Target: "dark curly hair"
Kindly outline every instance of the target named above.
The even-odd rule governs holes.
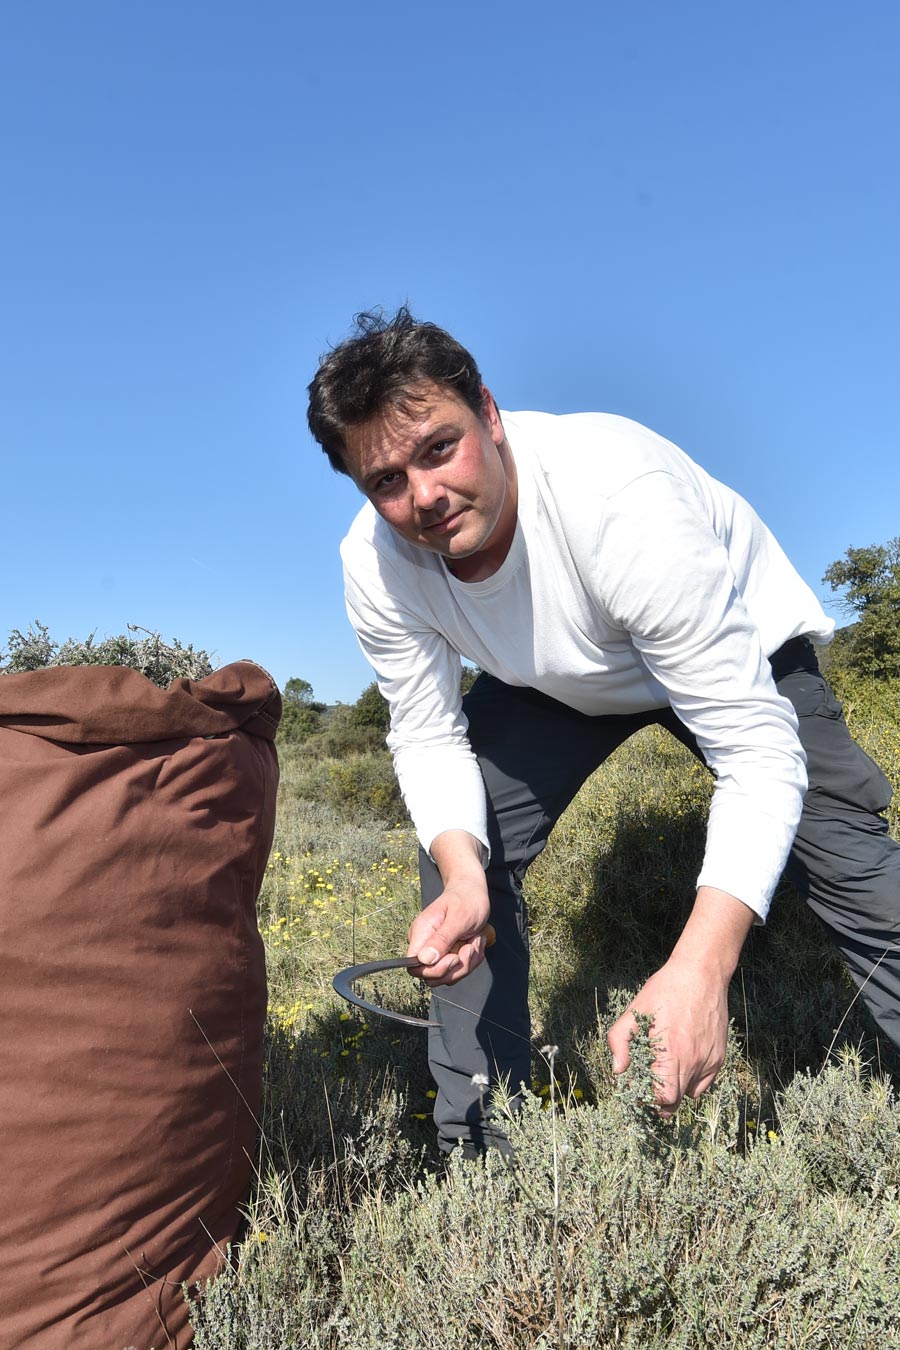
[[[472,355],[444,330],[434,324],[415,320],[405,304],[389,319],[379,310],[356,314],[354,334],[322,357],[316,374],[309,386],[308,424],[313,437],[321,445],[336,472],[348,473],[343,457],[347,427],[367,421],[389,403],[402,407],[417,402],[415,386],[426,381],[449,387],[480,417],[483,411],[483,389],[481,375]]]

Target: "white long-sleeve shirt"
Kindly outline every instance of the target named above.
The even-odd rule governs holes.
[[[391,709],[390,745],[404,798],[426,850],[441,831],[462,828],[487,845],[484,789],[460,704],[460,655],[510,685],[531,686],[586,714],[623,714],[670,705],[695,736],[716,779],[699,885],[715,886],[741,899],[763,919],[795,834],[807,780],[793,707],[775,689],[767,658],[789,639],[803,634],[827,643],[834,627],[761,520],[740,496],[708,475],[678,448],[635,422],[604,414],[553,415],[527,412],[501,414],[518,478],[518,522],[509,555],[488,580],[467,583],[454,579],[442,557],[403,541],[366,503],[342,544],[348,614]]]

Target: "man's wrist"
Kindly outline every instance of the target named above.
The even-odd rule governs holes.
[[[480,840],[464,830],[447,830],[436,836],[431,845],[430,852],[438,868],[445,887],[455,884],[486,884],[483,859],[484,849]]]
[[[744,942],[755,920],[755,913],[735,896],[705,885],[699,889],[692,912],[670,958],[672,964],[693,968],[698,978],[717,978],[727,985],[734,974]]]

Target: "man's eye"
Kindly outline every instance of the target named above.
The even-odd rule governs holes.
[[[446,454],[452,448],[453,442],[449,440],[443,440],[433,444],[429,449],[429,453],[434,457],[439,458]]]
[[[374,488],[378,492],[389,490],[396,486],[402,476],[398,473],[390,473],[381,476],[377,481]]]

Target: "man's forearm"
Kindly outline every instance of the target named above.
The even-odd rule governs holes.
[[[485,887],[482,843],[465,830],[447,830],[438,835],[432,842],[431,854],[440,872],[445,888],[452,885],[469,883]]]
[[[680,937],[671,954],[670,962],[686,968],[693,967],[700,978],[720,977],[727,985],[735,971],[745,939],[756,918],[753,910],[729,893],[707,886],[701,886],[698,890],[694,906]]]

